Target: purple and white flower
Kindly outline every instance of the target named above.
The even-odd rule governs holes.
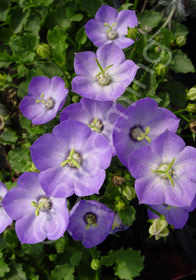
[[[195,197],[190,207],[175,207],[164,204],[156,205],[149,205],[150,207],[159,213],[165,216],[167,223],[173,225],[175,229],[182,229],[187,222],[189,217],[189,212],[192,212],[196,207],[196,197]],[[158,215],[157,215],[148,209],[148,215],[150,219],[154,219],[158,218]]]
[[[7,226],[11,224],[13,220],[12,219],[6,212],[4,209],[2,202],[3,203],[4,196],[6,195],[7,191],[6,187],[1,181],[0,183],[0,233],[2,233],[7,227]]]
[[[74,103],[66,107],[60,114],[60,120],[61,122],[68,119],[72,119],[80,121],[84,123],[89,126],[91,130],[101,134],[106,138],[112,147],[113,151],[113,157],[116,153],[113,145],[113,141],[112,136],[114,127],[116,122],[120,116],[126,109],[120,104],[109,101],[98,101],[86,98],[82,98],[79,103]]]
[[[159,108],[157,103],[154,99],[148,98],[141,99],[129,106],[126,111],[122,115],[117,122],[114,128],[113,139],[113,143],[120,161],[128,168],[128,159],[133,151],[145,145],[149,145],[153,139],[162,133],[167,129],[172,132],[176,132],[180,120],[170,111],[164,108]]]
[[[16,220],[15,227],[16,233],[21,243],[27,243],[31,244],[40,242],[47,238],[50,240],[55,240],[63,236],[68,224],[69,216],[68,210],[66,204],[66,200],[62,198],[56,198],[47,196],[40,185],[38,177],[39,175],[38,173],[30,172],[24,172],[19,178],[17,184],[19,185],[8,192],[4,198],[3,202],[3,206],[10,217]]]
[[[106,5],[102,5],[95,15],[95,19],[90,19],[85,26],[85,30],[88,37],[97,47],[101,47],[103,45],[107,44],[112,43],[116,44],[119,48],[123,49],[131,46],[135,41],[126,37],[128,29],[128,27],[131,28],[135,27],[139,23],[136,16],[135,11],[131,10],[123,10],[118,13],[116,9],[112,7]]]
[[[113,44],[108,44],[99,48],[96,53],[91,51],[87,51],[75,54],[74,67],[77,76],[73,78],[72,83],[72,91],[73,91],[85,97],[101,101],[113,101],[123,94],[126,88],[133,80],[136,74],[138,67],[133,61],[129,60],[125,60],[125,56],[123,51],[120,48]]]
[[[81,241],[86,248],[90,248],[95,246],[99,244],[105,240],[110,232],[112,228],[115,213],[103,204],[97,201],[89,200],[81,200],[70,210],[70,217],[69,224],[67,230],[72,237],[75,241]]]
[[[185,146],[183,139],[174,133],[167,130],[152,141],[150,145],[141,147],[132,153],[129,159],[129,170],[132,176],[136,178],[135,185],[135,190],[140,203],[152,205],[155,204],[162,204],[164,203],[171,206],[180,207],[190,207],[196,193],[196,148],[189,146]]]
[[[54,77],[50,79],[44,76],[36,76],[38,77],[33,77],[29,85],[28,91],[28,95],[25,96],[22,100],[19,107],[22,113],[26,118],[31,120],[34,125],[43,124],[48,122],[54,118],[59,110],[61,110],[64,104],[69,90],[65,88],[65,83],[62,78],[58,77]]]
[[[32,159],[35,165],[41,172],[39,176],[41,185],[47,194],[57,197],[66,197],[70,196],[74,193],[79,196],[85,196],[97,193],[101,187],[105,179],[105,169],[109,167],[112,155],[112,149],[106,138],[96,132],[92,132],[88,126],[78,121],[70,119],[62,122],[54,128],[52,134],[48,133],[38,138],[30,148]]]

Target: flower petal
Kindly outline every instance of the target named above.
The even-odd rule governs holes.
[[[117,20],[118,13],[116,9],[112,7],[106,5],[102,5],[98,11],[96,13],[95,17],[96,21],[100,21],[104,23],[108,23],[110,26],[114,23],[118,21]]]
[[[86,24],[85,26],[85,30],[88,37],[97,47],[99,47],[108,43],[110,43],[110,42],[107,38],[106,33],[107,27],[105,27],[103,22],[99,22],[94,19],[90,19]]]
[[[74,64],[74,68],[77,75],[87,76],[87,77],[91,76],[95,77],[100,70],[96,62],[95,57],[96,59],[96,55],[94,52],[88,51],[83,51],[85,52],[77,53],[75,55]]]
[[[117,32],[119,32],[121,34],[126,35],[128,30],[128,27],[132,28],[139,24],[136,16],[135,11],[131,10],[122,10],[118,13],[117,22],[117,28],[116,26]]]

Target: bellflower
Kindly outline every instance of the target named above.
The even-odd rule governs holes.
[[[162,204],[164,203],[171,206],[180,207],[190,207],[196,193],[196,148],[189,146],[185,147],[183,139],[174,133],[167,130],[156,138],[152,142],[149,146],[144,146],[132,153],[129,159],[129,169],[133,177],[136,178],[135,185],[135,190],[140,203],[149,204]]]
[[[90,248],[95,246],[99,244],[104,241],[107,237],[112,227],[115,213],[103,204],[97,201],[89,200],[81,200],[70,210],[70,217],[69,224],[67,230],[72,237],[75,241],[81,241],[86,248]]]
[[[6,227],[12,223],[12,218],[6,213],[2,204],[3,202],[4,196],[6,195],[7,191],[6,187],[1,181],[0,184],[0,233],[2,233],[6,228]]]
[[[87,51],[75,54],[74,67],[77,76],[73,78],[72,83],[72,91],[73,91],[85,97],[92,99],[103,101],[113,101],[123,94],[126,88],[133,80],[136,74],[138,67],[133,61],[129,60],[125,60],[124,52],[120,48],[113,44],[108,44],[99,48],[96,53],[91,51]]]
[[[10,190],[5,196],[3,201],[3,205],[6,211],[16,222],[15,227],[16,233],[18,237],[22,244],[27,243],[31,244],[40,242],[47,238],[50,240],[55,240],[63,236],[65,231],[67,227],[69,214],[66,205],[66,200],[61,198],[56,198],[47,196],[40,185],[38,177],[39,175],[38,173],[30,172],[24,172],[19,178],[17,182],[18,186]]]
[[[174,228],[179,229],[183,228],[186,223],[188,220],[189,216],[189,212],[192,212],[196,207],[196,197],[195,197],[190,207],[175,207],[164,204],[156,205],[150,205],[151,209],[152,208],[159,213],[165,216],[166,219],[168,223],[174,226]],[[157,215],[148,209],[148,215],[150,219],[154,219],[158,218],[158,215]]]
[[[112,7],[106,5],[102,5],[95,15],[95,19],[90,19],[85,26],[85,30],[88,37],[97,47],[107,44],[112,43],[116,44],[119,48],[123,49],[130,46],[135,42],[131,39],[126,37],[127,33],[128,27],[132,28],[136,26],[138,23],[135,11],[129,10],[123,10],[118,13],[116,9]]]
[[[116,155],[113,145],[112,135],[114,126],[119,117],[125,109],[122,105],[108,101],[98,101],[86,98],[82,98],[79,103],[74,103],[66,107],[60,114],[60,122],[68,119],[72,119],[80,121],[84,123],[89,126],[91,130],[99,133],[105,137],[113,148],[113,155]]]
[[[75,193],[76,195],[81,196],[91,195],[97,193],[103,184],[105,177],[105,169],[110,165],[112,154],[112,149],[107,140],[101,135],[95,132],[92,132],[88,126],[78,121],[70,119],[62,122],[53,129],[52,133],[45,134],[36,140],[30,149],[33,162],[38,169],[41,170],[40,177],[40,181],[43,188],[47,195],[51,195],[57,197],[68,197]]]
[[[53,119],[56,115],[59,110],[61,110],[65,102],[66,97],[68,93],[68,89],[65,88],[65,83],[62,78],[58,77],[54,77],[50,80],[48,77],[42,76],[36,76],[38,77],[33,77],[29,85],[28,91],[28,95],[25,96],[22,100],[19,107],[22,113],[26,118],[31,120],[34,125],[43,124]]]
[[[113,139],[113,143],[120,161],[128,168],[128,159],[133,151],[145,145],[149,145],[153,139],[162,133],[167,129],[173,132],[176,132],[180,120],[171,112],[164,108],[159,108],[157,103],[154,99],[148,98],[141,99],[129,106],[122,116],[118,120],[114,128]]]

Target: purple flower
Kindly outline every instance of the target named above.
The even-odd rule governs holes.
[[[38,77],[33,77],[29,85],[28,91],[28,95],[24,97],[20,104],[20,109],[23,114],[26,118],[31,120],[33,124],[43,124],[53,119],[56,115],[59,110],[61,110],[64,104],[66,97],[68,93],[68,89],[65,88],[65,83],[62,78],[58,77],[54,77],[50,80],[48,77],[42,76],[36,76]]]
[[[52,134],[49,133],[44,135],[37,139],[30,149],[33,162],[38,169],[41,170],[40,177],[40,183],[47,194],[57,197],[66,197],[70,196],[74,193],[79,196],[85,196],[97,193],[103,184],[105,177],[105,169],[110,165],[112,154],[112,149],[107,140],[101,135],[95,132],[92,132],[88,126],[78,121],[70,119],[62,122],[54,128]]]
[[[75,103],[70,105],[63,110],[60,114],[60,122],[68,119],[72,119],[80,121],[84,123],[90,127],[92,131],[98,132],[106,138],[112,147],[113,151],[113,157],[116,153],[113,144],[112,135],[115,124],[119,117],[125,109],[122,105],[108,101],[98,101],[90,99],[82,98],[79,103]]]
[[[50,240],[55,240],[63,236],[68,224],[69,215],[68,210],[66,206],[66,200],[61,198],[48,197],[41,187],[38,178],[39,174],[31,172],[25,172],[19,177],[18,182],[18,186],[10,190],[6,195],[3,201],[3,205],[6,211],[16,222],[15,227],[16,233],[21,243],[27,243],[31,244],[40,242],[47,238]]]
[[[186,223],[188,220],[189,216],[189,212],[192,212],[196,207],[196,197],[195,197],[190,207],[175,207],[164,204],[158,205],[150,205],[151,209],[152,208],[159,213],[165,216],[166,219],[168,223],[174,226],[174,228],[179,229],[183,228]],[[157,215],[148,209],[148,215],[150,219],[154,219],[158,218],[158,215]]]
[[[113,101],[123,94],[127,86],[131,83],[135,76],[137,71],[138,67],[133,61],[129,60],[125,60],[125,56],[123,51],[114,44],[109,44],[99,48],[96,53],[89,51],[82,52],[76,54],[74,62],[74,68],[77,76],[73,78],[72,83],[72,90],[77,93],[85,97],[92,99],[103,101]]]
[[[135,11],[129,10],[123,10],[118,13],[116,9],[112,7],[106,5],[102,5],[100,9],[97,12],[94,19],[89,20],[85,26],[86,33],[89,39],[98,47],[112,42],[122,49],[126,48],[132,45],[134,42],[132,39],[125,37],[127,35],[128,27],[132,28],[136,26],[138,23]]]
[[[86,248],[90,248],[95,246],[99,244],[104,241],[107,237],[112,227],[114,219],[114,215],[115,213],[103,204],[97,201],[89,200],[81,200],[70,210],[70,218],[67,230],[74,240],[81,241]]]
[[[185,144],[182,138],[175,134],[167,130],[155,139],[152,142],[149,146],[144,146],[133,152],[129,159],[129,169],[133,177],[136,178],[135,185],[135,189],[140,203],[149,204],[167,204],[171,206],[182,207],[190,207],[196,193],[196,149],[190,146],[185,147]]]
[[[113,139],[113,143],[119,158],[124,165],[128,168],[128,159],[133,151],[145,145],[149,145],[150,142],[167,129],[173,132],[176,132],[180,120],[171,112],[164,108],[159,108],[156,101],[147,97],[148,98],[141,99],[129,106],[123,115],[119,119],[116,124],[114,128]]]
[[[0,233],[2,233],[6,228],[6,227],[12,223],[12,218],[6,213],[2,204],[3,202],[4,196],[6,195],[7,191],[6,187],[1,181],[0,184]]]

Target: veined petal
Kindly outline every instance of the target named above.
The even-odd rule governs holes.
[[[49,78],[44,76],[36,76],[38,77],[33,77],[30,83],[28,88],[28,92],[30,95],[35,97],[36,99],[40,99],[42,93],[43,95],[48,94],[46,93],[50,90],[50,86],[51,82]]]
[[[74,64],[74,68],[77,75],[80,75],[88,77],[90,76],[95,77],[100,71],[95,59],[96,57],[95,53],[90,51],[83,51],[85,52],[77,53],[75,55]]]
[[[88,37],[97,47],[99,47],[105,44],[109,43],[107,38],[106,33],[107,27],[105,27],[103,22],[99,22],[94,19],[90,19],[86,24],[85,26],[85,30]]]
[[[98,11],[96,12],[95,17],[96,21],[101,21],[99,22],[107,23],[111,26],[112,24],[116,22],[118,14],[117,10],[114,8],[106,5],[102,5]]]
[[[111,43],[103,46],[99,48],[98,49],[96,53],[97,57],[97,58],[99,62],[103,68],[104,69],[108,66],[113,64],[114,65],[110,67],[113,68],[111,67],[115,68],[118,65],[124,62],[125,60],[125,56],[123,51],[118,47],[114,44]]]
[[[139,24],[136,16],[135,11],[131,10],[122,10],[118,13],[117,22],[117,31],[121,34],[126,35],[128,30],[128,27],[132,28]]]
[[[32,160],[36,167],[40,170],[44,170],[51,167],[60,165],[62,161],[63,161],[65,156],[66,148],[60,145],[54,135],[48,133],[42,136],[36,140],[30,148]]]
[[[150,176],[152,177],[144,177],[140,178],[135,181],[135,188],[139,201],[140,204],[144,203],[145,204],[161,204],[165,202],[164,191],[166,187],[162,181],[158,178],[154,176]]]
[[[35,216],[35,212],[32,213],[32,214],[24,216],[24,217],[16,221],[15,227],[16,233],[21,243],[21,244],[28,243],[26,244],[31,244],[38,243],[42,241],[46,238],[46,233],[41,226],[44,214],[42,213],[41,213],[37,216]]]

